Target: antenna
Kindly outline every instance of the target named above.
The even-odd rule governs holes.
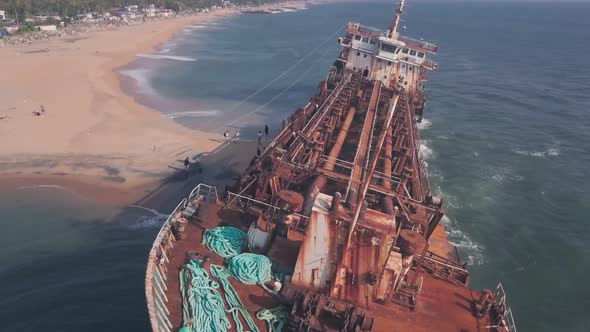
[[[396,15],[391,28],[390,30],[390,34],[389,38],[393,38],[393,34],[397,33],[404,7],[405,7],[405,0],[401,0],[399,6],[396,11]]]

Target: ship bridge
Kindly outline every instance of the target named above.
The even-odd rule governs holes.
[[[426,81],[426,70],[437,70],[437,64],[426,57],[430,55],[435,55],[438,51],[438,45],[427,41],[400,35],[398,32],[386,31],[364,26],[358,23],[348,22],[345,36],[339,39],[339,44],[344,47],[343,51],[337,61],[336,66],[358,72],[365,78],[380,81],[388,87],[394,88],[401,84],[404,89],[415,91],[421,90],[421,82]]]

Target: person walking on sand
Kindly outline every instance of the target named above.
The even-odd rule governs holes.
[[[224,138],[226,142],[229,138],[229,132],[230,131],[226,130],[223,135],[224,135]]]
[[[258,145],[261,145],[262,141],[262,131],[259,131],[258,134]]]
[[[185,171],[186,177],[188,180],[189,174],[190,161],[188,155],[184,161]]]
[[[235,136],[235,143],[238,143],[240,138],[240,133],[239,129],[237,129],[234,138]]]
[[[269,126],[267,125],[265,125],[265,130],[264,128],[266,136],[268,136],[269,132]]]
[[[45,109],[44,105],[41,105],[40,108],[41,113],[44,114],[45,113]]]

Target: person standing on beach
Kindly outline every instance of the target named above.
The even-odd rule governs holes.
[[[262,139],[262,131],[259,131],[258,134],[258,145],[261,145]]]
[[[266,136],[268,136],[269,132],[269,126],[267,125],[265,125],[265,130],[264,128]]]
[[[229,133],[227,129],[224,133],[224,139],[227,141],[229,138]]]
[[[234,138],[235,136],[235,143],[239,142],[240,134],[239,127],[236,131]]]

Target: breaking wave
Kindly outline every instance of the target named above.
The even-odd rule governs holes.
[[[175,119],[185,117],[210,117],[219,114],[219,110],[196,110],[194,111],[178,112],[162,115],[166,118],[171,119]]]
[[[129,226],[130,229],[145,229],[160,228],[164,223],[167,220],[168,216],[159,214],[158,215],[146,216],[142,216],[134,223]]]
[[[19,190],[23,190],[41,188],[48,188],[57,189],[61,190],[68,191],[65,187],[59,185],[49,184],[41,184],[37,185],[33,185],[21,186],[15,189]]]
[[[137,221],[129,226],[129,228],[134,229],[154,228],[158,228],[162,226],[164,222],[168,219],[168,215],[160,213],[157,210],[137,205],[129,205],[129,207],[140,209],[151,213],[151,215],[139,217]]]
[[[162,59],[178,61],[191,62],[197,61],[197,59],[189,57],[181,56],[177,56],[161,54],[137,54],[137,57],[139,57],[151,59]]]
[[[417,127],[422,130],[425,129],[429,128],[432,124],[432,122],[428,119],[423,118],[421,122],[419,123],[417,123]]]
[[[433,153],[432,149],[428,146],[426,141],[422,140],[420,144],[420,152],[421,152],[424,159],[429,159],[432,157]]]
[[[450,243],[454,245],[459,251],[462,256],[461,258],[470,266],[477,265],[485,264],[485,258],[484,254],[485,248],[483,245],[476,242],[460,229],[456,221],[445,215],[440,222],[444,225]]]

